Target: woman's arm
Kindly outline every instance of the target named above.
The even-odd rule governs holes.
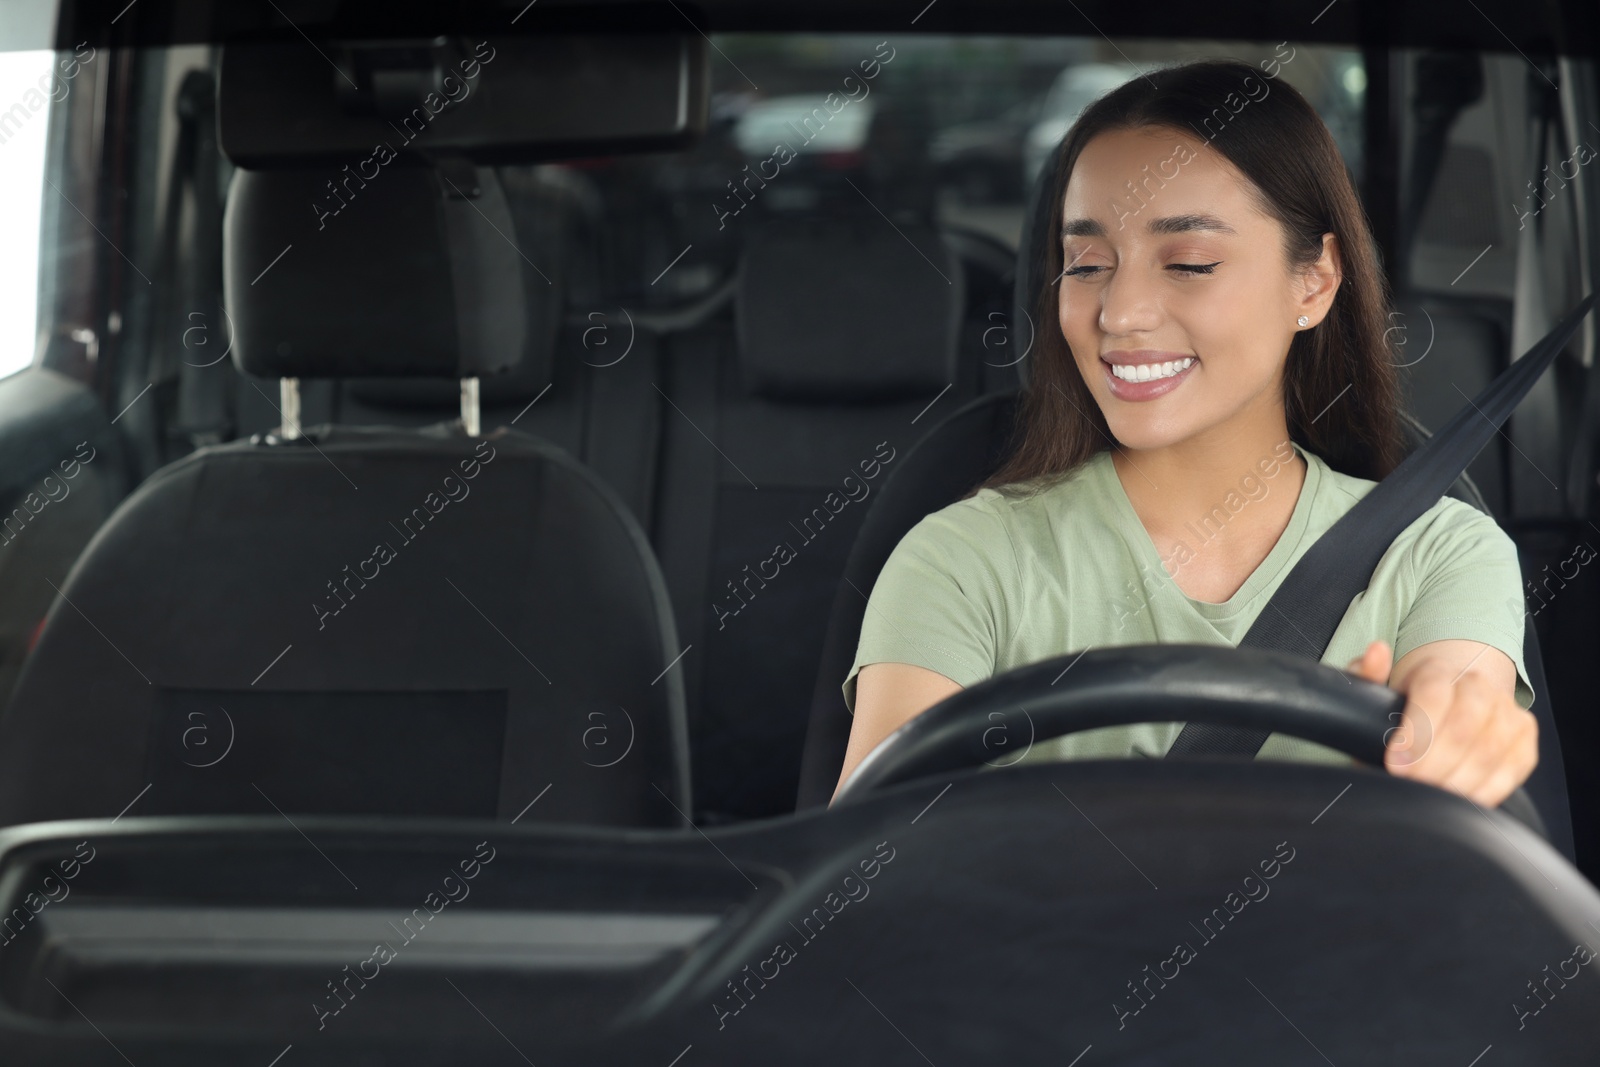
[[[839,783],[843,784],[857,764],[878,744],[902,725],[930,707],[961,690],[962,686],[941,674],[923,667],[894,662],[879,662],[863,666],[857,674],[854,718]]]
[[[1528,778],[1538,760],[1537,718],[1515,701],[1516,667],[1505,653],[1479,641],[1451,640],[1432,641],[1408,652],[1391,671],[1392,651],[1385,642],[1373,641],[1361,659],[1351,664],[1350,670],[1408,695],[1400,727],[1389,736],[1384,765],[1391,773],[1451,790],[1485,807],[1497,806]]]

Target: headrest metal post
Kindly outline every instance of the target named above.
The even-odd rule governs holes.
[[[284,441],[295,440],[302,438],[301,425],[301,411],[299,381],[298,377],[282,377],[280,381],[280,411],[282,422],[278,434]]]
[[[460,380],[461,423],[467,436],[476,437],[481,435],[479,377],[467,377]]]

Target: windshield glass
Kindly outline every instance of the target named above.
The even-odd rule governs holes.
[[[37,1054],[113,1041],[131,1063],[163,1063],[159,1042],[211,1041],[218,1062],[312,1064],[425,1033],[435,1059],[505,1037],[507,1062],[622,1062],[572,1051],[689,1018],[682,1039],[629,1049],[645,1065],[782,1061],[794,1018],[828,1019],[793,1041],[881,1035],[881,1056],[816,1055],[810,1063],[922,1062],[962,1048],[1017,1063],[1000,1030],[1036,1025],[1055,1062],[1087,1066],[1183,1039],[1257,1035],[1207,1011],[1233,996],[1294,1041],[1289,1016],[1341,1063],[1356,1062],[1372,1008],[1418,1014],[1394,989],[1434,980],[1467,1017],[1566,953],[1534,893],[1576,836],[1600,871],[1600,726],[1589,721],[1596,524],[1594,330],[1571,344],[1361,594],[1299,597],[1313,545],[1388,547],[1335,522],[1507,371],[1589,284],[1596,166],[1591,64],[1516,53],[1263,40],[1034,35],[1016,2],[993,34],[933,33],[941,8],[907,31],[724,32],[677,22],[565,37],[529,26],[586,4],[464,4],[463,31],[401,40],[357,38],[370,5],[278,0],[231,29],[222,15],[177,46],[133,44],[140,11],[189,6],[117,0],[112,44],[0,53],[0,825],[0,882],[20,897],[83,874],[0,940],[0,1039],[32,1027]],[[1548,747],[1524,800],[1552,814],[1552,848],[1515,855],[1511,812],[1384,776],[1374,722],[1407,702],[1343,644],[1489,645]],[[1068,182],[1062,138],[1109,91],[1208,58],[1199,77],[1259,80],[1274,99],[1229,97],[1254,154],[1202,150],[1139,194],[1158,147],[1204,121],[1085,135]],[[1244,936],[1203,953],[1201,974],[1144,1013],[1138,967],[1179,974],[1171,945],[1229,897]],[[1352,619],[1281,677],[1253,622],[1290,603]],[[1259,765],[1164,759],[1190,727],[1257,714]],[[1407,908],[1405,953],[1361,931],[1375,884],[1460,908]],[[1240,878],[1283,868],[1279,899],[1244,912]],[[986,983],[1015,995],[993,1019],[956,1006]],[[1197,108],[1220,84],[1174,70],[1167,87]],[[1324,977],[1369,999],[1342,1021]],[[1252,450],[1281,419],[1296,448]],[[1058,494],[1006,497],[1043,470]],[[1463,943],[1464,914],[1505,921]],[[1487,956],[1518,962],[1494,987]]]

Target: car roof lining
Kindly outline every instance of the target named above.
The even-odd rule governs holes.
[[[1600,15],[1578,0],[1531,6],[1518,0],[1478,0],[1479,16],[1443,21],[1427,0],[1362,0],[1333,4],[1311,20],[1301,7],[1267,2],[1228,7],[1169,4],[1155,20],[1144,6],[1123,4],[1041,5],[1025,0],[935,0],[912,18],[906,5],[845,0],[813,0],[788,4],[765,0],[702,0],[695,4],[618,2],[614,0],[546,0],[536,6],[516,0],[439,5],[403,4],[288,4],[211,0],[144,0],[129,11],[124,0],[63,0],[56,47],[69,49],[78,42],[150,46],[219,42],[263,36],[378,39],[473,33],[508,35],[578,29],[681,30],[686,19],[703,32],[859,32],[907,34],[1009,34],[1253,40],[1397,47],[1435,46],[1498,52],[1592,54],[1600,44]]]

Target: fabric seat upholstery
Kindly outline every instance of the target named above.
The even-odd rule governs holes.
[[[153,475],[116,510],[71,571],[0,726],[0,823],[115,814],[138,797],[135,814],[236,812],[422,814],[636,825],[680,825],[689,800],[682,676],[666,667],[679,650],[664,583],[643,531],[614,491],[558,447],[509,429],[474,439],[453,423],[422,430],[310,427],[299,440],[268,434],[199,450]],[[494,233],[493,173],[480,172],[485,193],[478,205],[447,204],[430,170],[388,172],[320,233],[304,204],[316,174],[238,172],[225,226],[226,286],[240,372],[266,377],[489,376],[520,357],[524,312],[517,254]],[[306,254],[259,271],[287,243]]]

